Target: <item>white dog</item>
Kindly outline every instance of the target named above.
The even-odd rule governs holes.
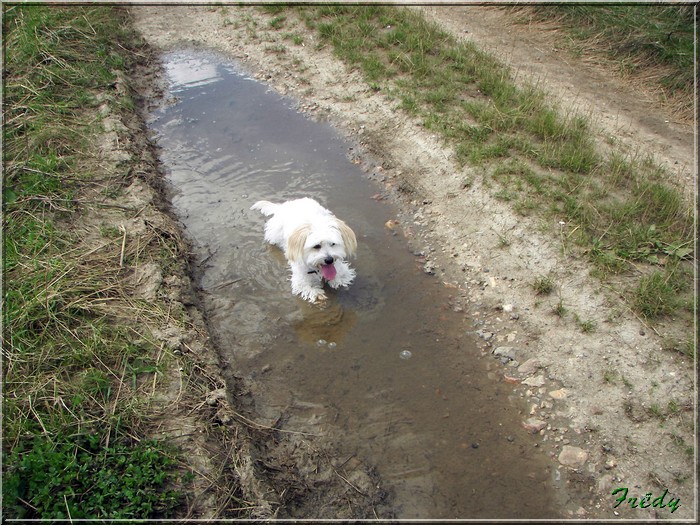
[[[322,287],[326,281],[334,289],[351,284],[356,274],[345,260],[355,254],[357,246],[356,237],[352,229],[312,198],[302,198],[278,204],[267,201],[258,201],[251,208],[271,217],[266,224],[264,237],[266,241],[277,246],[283,250],[292,271],[292,292],[311,302],[321,301],[327,299]]]

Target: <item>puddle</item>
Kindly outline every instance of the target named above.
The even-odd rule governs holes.
[[[536,446],[537,440],[522,429],[522,406],[509,398],[512,389],[488,377],[486,366],[466,332],[470,329],[464,315],[449,308],[449,292],[438,280],[425,274],[403,238],[383,226],[397,214],[390,204],[371,199],[378,189],[348,157],[351,146],[330,125],[310,120],[295,110],[293,104],[215,55],[191,50],[164,55],[172,101],[154,113],[152,123],[174,193],[172,202],[205,269],[201,280],[211,331],[218,342],[223,359],[237,375],[248,378],[256,387],[254,408],[259,419],[288,430],[335,436],[339,459],[356,457],[374,466],[391,497],[391,512],[398,518],[556,518],[551,471]],[[263,243],[264,216],[249,209],[260,198],[277,202],[304,196],[314,197],[348,223],[357,233],[356,282],[348,289],[330,293],[329,307],[321,309],[292,296],[286,264],[280,251]]]

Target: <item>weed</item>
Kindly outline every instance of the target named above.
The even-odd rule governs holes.
[[[533,282],[532,286],[535,291],[537,295],[548,295],[554,291],[555,284],[552,278],[548,276],[540,276]]]
[[[88,519],[102,517],[113,519],[132,519],[155,515],[170,517],[182,494],[163,488],[174,479],[174,461],[161,443],[154,441],[143,441],[137,444],[113,443],[107,446],[100,442],[100,434],[89,434],[55,436],[51,439],[40,436],[21,442],[3,462],[12,465],[3,477],[3,504],[7,513],[21,519]]]
[[[614,371],[608,369],[603,372],[603,381],[610,384],[614,384],[617,377],[617,373]]]
[[[285,38],[292,40],[292,41],[295,45],[300,46],[304,44],[304,36],[298,33],[288,33]]]
[[[568,310],[564,305],[562,300],[560,299],[556,306],[554,307],[553,312],[557,316],[562,318],[565,317],[568,312]]]
[[[673,311],[680,305],[679,295],[685,291],[685,279],[680,277],[678,273],[671,270],[659,271],[657,270],[641,278],[633,296],[633,305],[636,311],[646,318],[653,319]]]
[[[499,233],[498,236],[499,242],[498,244],[499,248],[506,248],[510,246],[512,242],[508,235],[504,233]]]
[[[687,444],[683,437],[678,434],[674,432],[670,435],[673,441],[678,447],[682,449],[685,454],[690,458],[693,458],[695,455],[695,447],[691,444]]]
[[[664,415],[663,412],[660,407],[657,403],[654,403],[648,407],[647,410],[647,414],[651,417],[657,418],[658,419],[664,419]]]
[[[583,333],[590,333],[594,332],[597,326],[596,322],[592,320],[586,320],[584,321],[579,321],[579,325]]]
[[[278,15],[280,16],[275,16],[269,23],[270,27],[274,29],[279,29],[284,26],[284,24],[287,18],[286,16]]]

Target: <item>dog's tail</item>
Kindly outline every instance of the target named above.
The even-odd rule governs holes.
[[[252,205],[250,209],[260,211],[263,215],[268,216],[275,214],[276,208],[280,205],[265,200],[261,200]]]

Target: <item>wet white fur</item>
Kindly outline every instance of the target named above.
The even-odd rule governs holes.
[[[341,220],[337,218],[327,209],[311,198],[302,198],[278,204],[263,200],[255,203],[250,209],[258,210],[264,215],[270,217],[265,226],[265,240],[283,250],[292,272],[291,282],[293,294],[298,295],[311,302],[327,299],[323,290],[324,280],[321,274],[321,265],[332,258],[336,271],[335,277],[327,283],[334,289],[351,284],[356,274],[345,260],[355,254],[357,245],[355,233]]]

